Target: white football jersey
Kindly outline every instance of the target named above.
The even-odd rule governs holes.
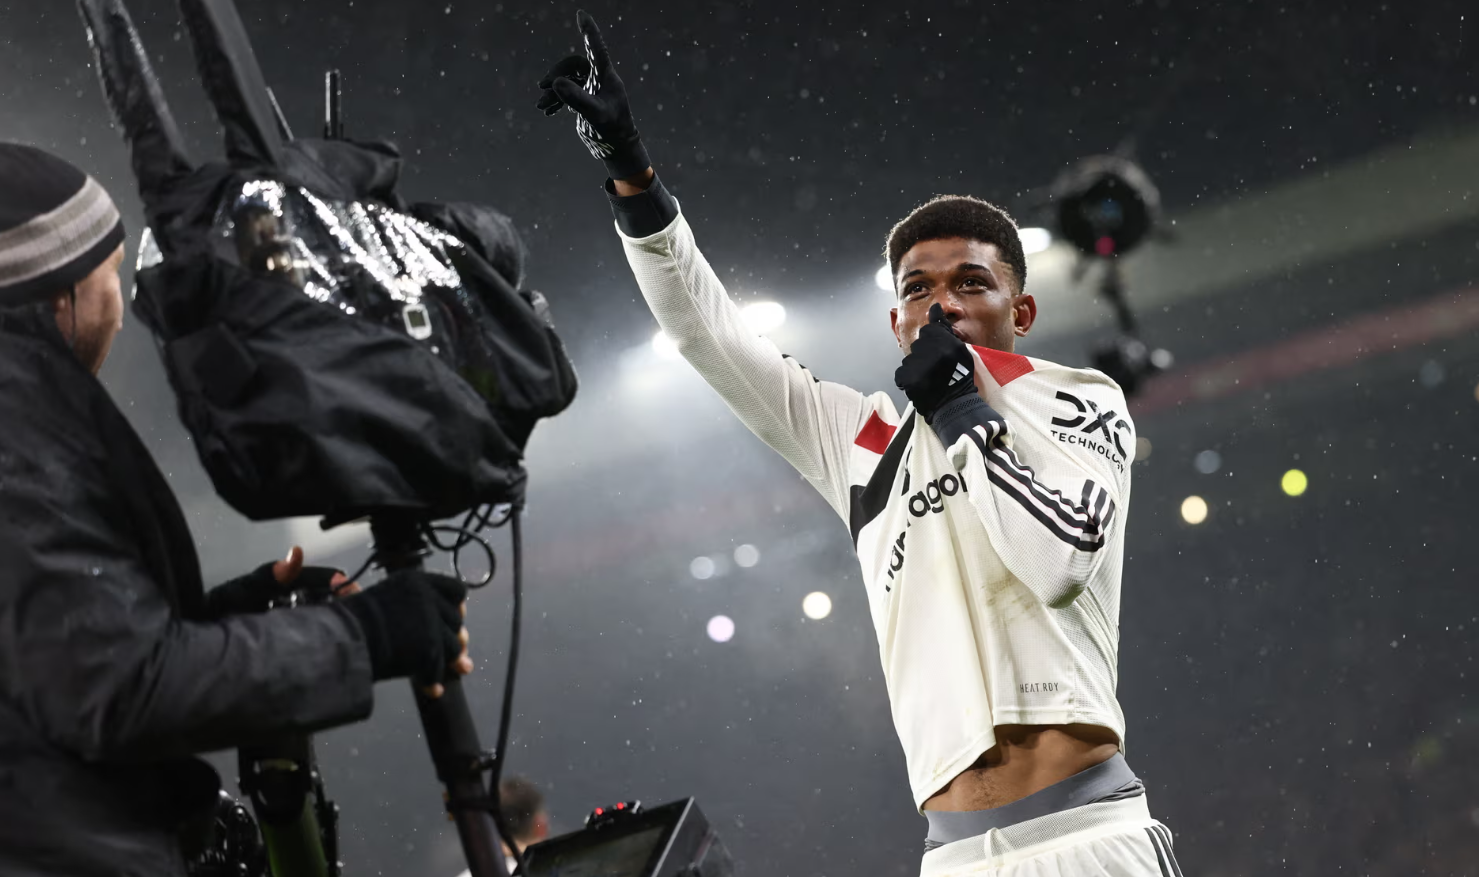
[[[821,493],[848,525],[861,563],[897,733],[903,746],[917,807],[996,745],[995,726],[1084,723],[1110,728],[1124,741],[1124,719],[1116,698],[1120,583],[1135,434],[1120,387],[1102,373],[976,347],[982,396],[1001,417],[944,447],[927,422],[908,407],[901,418],[887,393],[866,394],[820,379],[748,328],[679,214],[662,232],[638,239],[622,235],[629,263],[664,333],[750,429],[788,460]]]

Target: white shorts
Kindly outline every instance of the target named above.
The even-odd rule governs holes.
[[[1150,816],[1145,795],[1128,799],[1090,804],[995,829],[978,836],[950,843],[925,853],[920,877],[1147,877],[1183,877],[1173,854],[1171,831]]]

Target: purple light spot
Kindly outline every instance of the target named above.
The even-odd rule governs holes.
[[[710,619],[707,625],[707,634],[713,641],[721,643],[729,641],[735,633],[735,625],[732,619],[723,615],[718,615]]]

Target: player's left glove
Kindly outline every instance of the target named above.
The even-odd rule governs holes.
[[[586,53],[568,56],[556,64],[538,84],[542,91],[537,107],[550,116],[563,108],[569,108],[577,117],[577,133],[593,156],[603,161],[612,180],[626,179],[642,174],[651,163],[634,122],[624,84],[615,71],[608,52],[594,19],[587,12],[579,11],[577,18]]]
[[[933,424],[936,414],[952,401],[977,394],[974,377],[974,360],[968,345],[953,334],[940,304],[934,304],[929,311],[929,321],[920,331],[917,339],[895,374],[896,385],[903,391],[926,421]]]

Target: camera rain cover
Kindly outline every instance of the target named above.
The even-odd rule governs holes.
[[[405,204],[396,192],[401,157],[389,144],[289,138],[279,118],[235,8],[228,0],[180,0],[203,85],[224,130],[226,160],[196,166],[189,157],[122,0],[79,0],[108,101],[127,141],[150,229],[140,254],[133,308],[160,343],[182,418],[219,495],[253,520],[306,515],[346,520],[393,508],[441,518],[484,503],[517,502],[524,492],[523,448],[537,420],[564,410],[577,389],[574,372],[538,293],[521,291],[524,249],[509,219],[488,207],[466,204]]]

